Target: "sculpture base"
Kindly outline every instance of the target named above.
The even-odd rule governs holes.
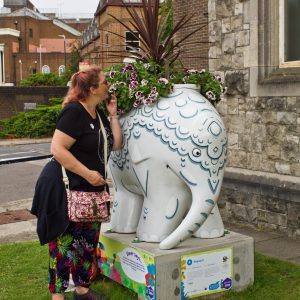
[[[223,237],[215,239],[205,239],[191,238],[180,244],[177,248],[169,250],[160,250],[157,243],[134,242],[135,234],[120,234],[107,232],[101,234],[98,252],[99,256],[99,264],[102,274],[131,289],[139,294],[139,299],[161,300],[170,299],[174,300],[191,298],[198,299],[214,299],[231,288],[237,291],[243,290],[254,282],[254,238],[232,232],[228,233]]]

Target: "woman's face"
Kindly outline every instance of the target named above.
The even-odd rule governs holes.
[[[96,94],[96,95],[102,103],[104,101],[109,98],[108,89],[108,85],[106,80],[105,75],[102,71],[99,75],[99,86],[96,90],[95,88]]]

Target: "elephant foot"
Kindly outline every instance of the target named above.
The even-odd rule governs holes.
[[[167,235],[161,236],[156,235],[152,234],[142,233],[137,233],[137,237],[138,237],[140,241],[149,242],[158,243],[160,242],[167,237]]]
[[[221,237],[224,235],[224,228],[220,228],[222,229],[213,229],[209,231],[207,230],[202,230],[198,231],[193,235],[196,237],[205,239],[209,239]]]
[[[111,227],[111,229],[113,232],[120,233],[134,233],[136,232],[136,228],[128,226],[119,225],[115,225]]]
[[[222,237],[224,234],[224,226],[217,206],[216,204],[211,213],[207,219],[203,224],[203,225],[192,235],[196,237],[205,239]]]

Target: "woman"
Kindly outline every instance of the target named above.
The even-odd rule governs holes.
[[[63,103],[63,109],[59,117],[52,141],[51,150],[55,160],[65,167],[69,180],[69,190],[92,192],[102,192],[106,184],[104,162],[104,151],[103,138],[99,134],[100,125],[97,115],[98,111],[104,125],[108,142],[108,156],[111,150],[119,150],[122,146],[122,132],[117,113],[117,100],[114,95],[109,102],[108,88],[104,73],[97,67],[92,67],[86,70],[75,73],[72,78],[72,84]],[[100,227],[100,222],[86,223],[70,222],[64,233],[49,243],[50,260],[49,265],[49,288],[53,300],[59,300],[64,299],[64,292],[68,286],[69,275],[71,271],[76,290],[74,292],[74,299],[82,300],[105,299],[105,297],[89,289],[93,261],[99,237]],[[101,102],[105,102],[109,115],[110,123],[102,112],[97,110],[97,105]]]

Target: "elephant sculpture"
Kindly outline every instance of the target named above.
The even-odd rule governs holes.
[[[227,151],[227,135],[222,121],[218,113],[208,100],[199,93],[195,85],[175,85],[175,92],[159,100],[155,105],[138,107],[132,110],[120,119],[124,134],[124,146],[122,150],[112,152],[109,163],[109,167],[115,191],[115,196],[112,208],[111,230],[120,233],[136,233],[138,240],[148,242],[160,242],[159,249],[170,249],[177,246],[180,242],[193,235],[202,238],[213,238],[222,236],[224,232],[224,226],[216,204],[222,183]]]

